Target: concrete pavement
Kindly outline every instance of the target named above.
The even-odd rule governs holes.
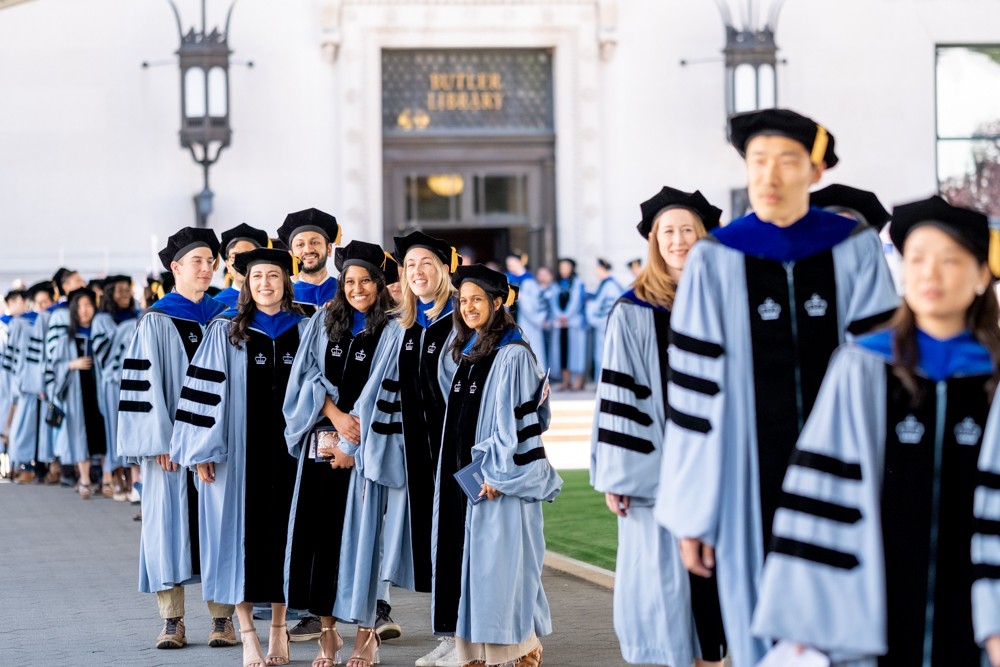
[[[0,488],[0,514],[3,524],[0,554],[0,665],[150,666],[221,667],[241,664],[241,647],[212,649],[207,646],[209,617],[198,586],[189,587],[186,622],[189,647],[178,650],[157,650],[152,646],[160,627],[154,596],[137,593],[139,523],[131,521],[137,506],[99,498],[84,501],[65,488],[1,483]],[[613,629],[611,590],[546,567],[544,583],[553,613],[554,635],[543,640],[545,665],[623,665]],[[384,643],[381,656],[383,665],[409,665],[436,646],[428,628],[429,596],[392,589],[393,617],[403,626],[404,636]],[[315,642],[291,644],[292,664],[309,664],[316,654]],[[353,626],[340,626],[348,646],[353,645]],[[267,621],[256,622],[266,652]]]

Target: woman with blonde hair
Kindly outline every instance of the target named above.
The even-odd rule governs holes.
[[[454,337],[452,316],[454,291],[450,276],[461,260],[456,250],[446,242],[418,231],[395,239],[395,254],[401,266],[402,290],[400,303],[392,312],[399,337],[397,351],[383,367],[372,370],[379,380],[369,383],[354,406],[361,424],[371,425],[362,435],[361,454],[365,478],[386,487],[386,505],[382,549],[381,579],[407,589],[426,593],[431,591],[431,538],[434,488],[448,389],[457,364],[446,352]],[[388,604],[379,603],[379,620],[390,621]],[[453,644],[443,643],[434,652],[450,652]],[[379,602],[386,598],[387,587],[383,584]]]
[[[711,205],[699,192],[689,193],[667,187],[641,205],[642,219],[636,228],[648,242],[647,261],[629,291],[625,292],[610,312],[603,353],[603,370],[598,384],[599,411],[592,438],[591,485],[605,494],[607,507],[618,516],[619,540],[614,601],[614,623],[624,659],[629,663],[683,666],[723,660],[726,646],[714,578],[705,580],[687,573],[673,536],[656,522],[652,512],[658,489],[660,462],[667,422],[667,355],[670,313],[685,260],[694,243],[718,225],[722,210]],[[675,375],[669,382],[685,391],[710,391]]]

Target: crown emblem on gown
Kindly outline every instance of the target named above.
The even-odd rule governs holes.
[[[340,346],[335,344],[333,348],[331,350],[331,355],[334,357],[341,357],[343,352],[342,348],[340,348]]]
[[[805,302],[804,306],[807,313],[810,317],[821,317],[825,316],[828,306],[828,302],[816,293],[813,293],[811,297]]]
[[[460,393],[461,389],[461,381],[458,381],[455,385],[453,391],[455,393]]]
[[[925,426],[918,421],[914,415],[910,414],[901,422],[897,424],[895,428],[896,434],[900,442],[904,444],[918,444],[921,440],[925,432]]]
[[[967,417],[954,427],[954,432],[957,443],[961,445],[973,446],[978,442],[983,430],[971,417]]]
[[[470,384],[469,391],[470,395],[476,393],[478,387],[476,382],[473,382],[471,386]]]
[[[406,351],[411,351],[413,348],[413,339],[411,338],[406,342],[405,347]]]
[[[283,357],[283,361],[286,365],[290,365],[293,363],[294,357],[290,353],[286,353]]]
[[[257,353],[259,354],[254,357],[254,359],[257,365],[263,365],[265,364],[267,360],[265,356],[261,353]]]
[[[355,356],[356,361],[364,361],[366,357],[367,356],[365,351],[363,350],[359,350],[355,355]]]
[[[436,351],[437,347],[435,342],[433,342],[428,346],[427,351],[428,354],[432,354]]]
[[[188,337],[189,341],[193,343],[197,343],[199,339],[197,335],[193,332],[189,332]]]
[[[762,320],[767,321],[777,320],[780,316],[782,310],[780,304],[776,303],[772,298],[768,297],[757,309]]]

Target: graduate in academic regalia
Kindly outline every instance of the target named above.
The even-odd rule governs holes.
[[[395,239],[395,255],[400,261],[402,277],[401,303],[390,314],[395,317],[392,334],[397,345],[375,382],[368,385],[356,402],[355,411],[367,428],[361,448],[365,478],[385,487],[386,505],[383,539],[382,580],[410,590],[431,592],[431,540],[434,482],[448,388],[456,365],[446,351],[454,335],[451,273],[461,260],[456,250],[446,242],[418,231]],[[421,661],[436,653],[434,661],[455,649],[453,641],[445,641]],[[378,598],[385,601],[389,586],[383,584]]]
[[[516,319],[525,339],[531,347],[536,356],[540,367],[548,369],[548,328],[552,317],[550,300],[535,276],[529,274],[519,282],[519,293],[517,302]]]
[[[156,593],[160,616],[165,622],[156,642],[157,648],[180,648],[187,644],[184,622],[184,584],[197,582],[201,572],[198,524],[198,481],[195,472],[181,468],[171,455],[171,437],[185,378],[212,379],[216,375],[190,363],[204,336],[204,327],[226,307],[205,294],[218,263],[219,242],[213,230],[187,227],[169,237],[166,247],[158,253],[162,265],[174,274],[175,290],[162,297],[143,315],[123,359],[117,447],[119,455],[139,459],[143,484],[141,503],[142,521],[139,592]],[[232,646],[237,642],[231,620],[233,605],[207,602],[213,620],[209,636],[209,646]]]
[[[764,568],[753,631],[766,639],[783,639],[820,649],[838,664],[896,667],[1000,664],[1000,403],[994,397],[1000,373],[1000,309],[993,293],[987,216],[949,205],[937,196],[894,208],[890,230],[893,242],[902,252],[905,300],[888,327],[844,346],[835,354],[811,415],[794,450],[773,527],[773,547]]]
[[[506,272],[506,276],[510,285],[519,288],[524,281],[533,278],[532,273],[528,270],[527,265],[528,258],[526,254],[510,253],[505,257]],[[514,310],[520,305],[518,301]]]
[[[833,137],[824,127],[792,111],[771,109],[734,116],[730,122],[731,141],[746,161],[752,213],[718,229],[696,245],[688,256],[671,315],[670,380],[667,429],[655,515],[681,542],[681,553],[689,570],[708,577],[716,568],[727,639],[735,667],[754,665],[766,653],[768,645],[748,633],[761,569],[770,544],[770,527],[781,493],[781,482],[798,434],[811,410],[830,356],[849,334],[861,334],[890,317],[898,302],[876,233],[866,224],[809,207],[809,187],[837,162]]]
[[[618,516],[618,552],[614,598],[614,623],[624,659],[629,663],[677,666],[721,661],[726,653],[715,578],[700,578],[686,571],[673,535],[657,524],[652,512],[659,481],[667,413],[667,354],[671,309],[686,257],[696,241],[718,226],[721,212],[701,195],[667,187],[640,205],[642,216],[637,228],[648,244],[647,263],[631,288],[616,302],[609,317],[603,353],[603,369],[597,388],[599,412],[593,428],[590,479],[593,488],[605,494],[607,507]]]
[[[44,422],[46,408],[44,378],[45,348],[45,332],[55,293],[51,281],[46,280],[30,286],[27,291],[33,309],[13,321],[9,343],[11,349],[10,370],[11,374],[10,385],[16,406],[11,422],[9,447],[11,459],[18,467],[17,482],[26,483],[45,475],[44,468],[53,458],[48,426]],[[57,472],[54,477],[45,477],[46,481],[58,484],[59,477]]]
[[[45,321],[45,349],[43,365],[43,376],[46,413],[55,391],[55,376],[54,361],[59,347],[64,343],[68,335],[70,315],[68,308],[68,295],[86,286],[86,282],[76,270],[60,267],[53,276],[52,283],[55,290],[55,301],[48,309],[48,317]],[[59,429],[46,425],[42,425],[48,432],[46,438],[51,446],[51,453],[47,480],[54,484],[65,478],[76,478],[76,473],[71,464],[67,473],[62,473],[60,455]]]
[[[608,261],[599,258],[596,263],[596,270],[597,276],[600,281],[595,293],[588,298],[585,307],[585,312],[587,324],[593,332],[593,370],[595,379],[600,380],[604,349],[605,333],[610,313],[612,308],[623,292],[621,285],[616,281],[611,272],[612,266]]]
[[[28,309],[28,300],[26,290],[15,289],[8,292],[5,296],[6,311],[0,319],[0,439],[2,443],[0,447],[0,454],[6,456],[5,465],[0,467],[0,474],[6,477],[12,468],[4,467],[9,465],[9,427],[12,417],[14,406],[14,396],[12,384],[12,370],[14,351],[9,344],[12,326],[15,319],[21,316]]]
[[[334,216],[314,208],[288,214],[278,231],[279,239],[299,262],[299,271],[294,282],[294,301],[307,316],[313,315],[317,309],[333,299],[337,291],[337,280],[327,272],[327,261],[341,241],[342,229]]]
[[[901,258],[894,248],[889,235],[888,222],[891,216],[874,193],[839,184],[834,184],[810,193],[810,205],[869,224],[878,233],[883,245],[883,252],[890,270],[897,293],[901,295]]]
[[[126,275],[111,275],[103,281],[103,297],[100,302],[99,311],[91,324],[91,346],[93,354],[95,375],[98,383],[98,404],[104,419],[107,448],[104,469],[105,485],[103,491],[117,501],[126,501],[131,487],[126,459],[118,455],[116,446],[117,438],[118,404],[120,396],[121,372],[121,358],[137,326],[140,314],[132,292],[133,286],[131,277]]]
[[[236,606],[243,642],[243,665],[259,667],[289,663],[289,639],[285,622],[284,571],[289,512],[296,480],[296,460],[288,454],[285,444],[282,405],[288,380],[306,321],[292,304],[292,258],[286,251],[258,248],[237,254],[232,269],[243,278],[238,308],[226,310],[210,323],[191,365],[199,371],[185,378],[171,440],[171,458],[184,467],[196,466],[202,486],[198,496],[203,598]],[[267,655],[263,656],[253,620],[253,603],[272,603]]]
[[[552,316],[552,332],[548,357],[548,361],[556,376],[561,376],[560,388],[565,391],[570,389],[579,390],[583,389],[587,357],[587,326],[585,312],[586,291],[583,283],[577,274],[575,260],[568,258],[560,258],[558,264],[558,278],[549,293]]]
[[[271,242],[266,231],[252,227],[244,222],[232,228],[222,232],[220,251],[225,263],[225,272],[231,278],[232,283],[215,295],[214,299],[223,303],[231,309],[237,308],[237,301],[246,277],[235,270],[234,263],[237,255],[257,248],[272,248]]]
[[[459,364],[450,388],[435,491],[433,616],[435,632],[454,631],[460,661],[464,664],[507,665],[537,667],[543,661],[540,638],[552,632],[549,608],[540,577],[545,549],[541,501],[552,501],[560,492],[563,482],[546,458],[540,435],[549,425],[550,415],[545,375],[507,310],[517,296],[504,275],[479,264],[457,268],[452,281],[459,290],[458,309],[454,315],[457,334],[447,353]],[[471,491],[484,500],[472,505],[454,474],[474,462],[481,466],[482,485]]]
[[[381,487],[365,481],[362,460],[356,459],[357,446],[369,425],[350,413],[366,384],[378,381],[399,340],[388,335],[391,306],[383,272],[391,258],[376,244],[354,241],[336,251],[335,264],[340,273],[340,289],[332,301],[310,318],[284,395],[285,437],[289,451],[298,458],[298,476],[288,524],[289,541],[285,572],[285,585],[289,606],[306,609],[320,617],[322,629],[314,667],[329,667],[340,663],[339,652],[344,643],[335,626],[335,618],[359,624],[356,646],[347,667],[368,667],[377,660],[379,639],[374,629],[379,568],[379,537],[385,506]]]
[[[810,205],[870,225],[878,234],[890,219],[890,215],[874,193],[849,186],[838,184],[833,184],[810,193]]]
[[[54,439],[54,449],[62,464],[69,466],[76,465],[79,472],[78,494],[83,499],[89,499],[100,487],[92,488],[90,476],[91,458],[98,457],[103,467],[107,446],[106,433],[99,405],[99,387],[95,371],[91,338],[91,325],[97,313],[97,296],[87,288],[81,288],[68,295],[69,323],[66,336],[58,336],[51,361],[55,376],[51,391],[50,400],[65,413],[61,426],[52,428],[51,434]]]

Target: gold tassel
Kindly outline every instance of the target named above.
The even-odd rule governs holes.
[[[991,271],[995,277],[1000,277],[1000,230],[994,229],[990,229],[989,234],[989,243],[988,260]]]
[[[380,268],[385,271],[390,262],[395,263],[395,260],[391,254],[385,251],[384,250],[384,255],[382,264]]]
[[[162,284],[158,281],[152,281],[150,284],[150,289],[153,294],[159,299],[164,298],[165,292]]]
[[[451,251],[450,272],[453,273],[457,270],[461,260],[461,256],[460,256],[455,248],[451,246]]]
[[[219,266],[220,262],[220,255],[216,255],[213,264],[213,271],[217,270]]]
[[[300,260],[292,254],[292,271],[291,275],[296,276],[300,271]]]
[[[516,299],[516,292],[512,287],[508,286],[508,293],[507,298],[504,304],[508,308],[512,306]]]
[[[336,237],[334,241],[334,245],[338,247],[341,243],[342,237],[342,226],[338,224]]]
[[[825,155],[829,141],[828,131],[821,125],[817,124],[817,130],[811,154],[811,162],[816,165],[821,164],[825,159]]]
[[[268,236],[267,245],[266,247],[269,249],[273,249],[273,243],[271,238],[269,237]]]

